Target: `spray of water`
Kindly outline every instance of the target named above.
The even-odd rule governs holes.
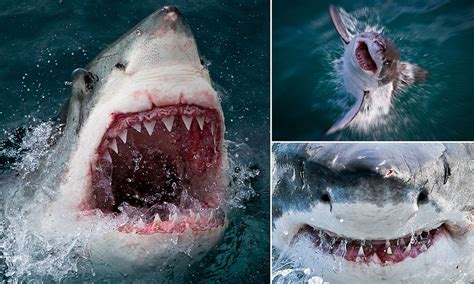
[[[51,121],[32,128],[26,135],[20,147],[9,151],[9,155],[17,159],[12,169],[3,172],[0,187],[4,199],[2,218],[4,227],[0,240],[2,274],[10,281],[44,281],[48,280],[59,281],[80,275],[87,278],[97,274],[89,258],[89,246],[95,236],[109,232],[125,225],[140,226],[146,218],[156,218],[156,215],[148,216],[146,211],[135,214],[124,214],[137,209],[127,204],[122,204],[120,211],[115,217],[106,216],[99,210],[85,211],[82,222],[69,222],[82,217],[65,206],[57,206],[55,214],[59,217],[50,224],[52,234],[44,235],[42,225],[49,211],[52,202],[58,194],[59,184],[66,168],[69,148],[68,143],[51,147],[51,138],[53,133],[58,130]],[[227,209],[244,208],[243,203],[255,194],[249,181],[260,174],[258,168],[248,168],[251,163],[248,158],[246,145],[239,145],[227,140],[226,145],[229,154],[231,182],[227,190]],[[161,213],[173,214],[182,209],[169,205],[159,209]],[[188,206],[195,205],[192,198],[184,192],[181,201]],[[170,236],[167,241],[171,244],[177,244],[177,236]],[[191,247],[178,247],[178,249],[189,255]],[[194,245],[192,239],[188,244]]]

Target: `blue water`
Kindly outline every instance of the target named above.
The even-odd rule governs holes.
[[[225,137],[240,156],[233,159],[239,162],[231,171],[238,172],[244,170],[252,173],[252,178],[245,179],[239,196],[235,197],[236,204],[231,211],[228,228],[221,243],[202,261],[190,267],[189,274],[184,276],[183,281],[205,283],[245,281],[260,283],[269,279],[269,134],[269,1],[263,1],[184,1],[45,1],[31,1],[1,1],[0,6],[0,95],[0,140],[6,138],[16,127],[27,126],[34,127],[56,115],[70,93],[70,73],[76,68],[86,66],[98,53],[142,19],[157,9],[170,4],[177,6],[188,20],[201,53],[210,64],[209,69],[212,78],[219,88],[226,121]],[[1,185],[15,174],[11,170],[0,173],[0,210],[8,203],[15,202],[12,197],[20,195],[21,188],[9,188]],[[16,275],[7,278],[5,274],[13,270],[0,257],[0,272],[4,281],[15,279],[46,281],[57,278],[53,275]],[[77,281],[94,281],[103,280],[92,275],[78,276],[72,271],[62,280]],[[5,219],[0,222],[1,227],[9,230]],[[12,253],[2,249],[0,256]]]
[[[335,67],[343,52],[343,46],[330,21],[327,1],[274,1],[273,6],[273,140],[441,140],[473,140],[474,134],[472,123],[474,116],[474,105],[471,79],[474,65],[472,50],[474,42],[474,1],[451,1],[436,0],[422,1],[347,1],[333,1],[356,18],[360,29],[377,26],[384,29],[384,35],[393,40],[400,50],[401,60],[416,63],[429,71],[431,77],[425,82],[414,86],[394,98],[390,115],[384,119],[384,124],[367,132],[346,129],[329,137],[322,134],[350,108],[350,95],[345,93],[341,84],[342,75]]]

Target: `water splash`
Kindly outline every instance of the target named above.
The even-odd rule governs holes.
[[[58,207],[60,219],[50,225],[56,234],[48,236],[43,235],[41,225],[52,201],[57,195],[59,183],[68,158],[60,144],[56,150],[51,149],[51,138],[58,129],[51,121],[37,125],[27,132],[23,141],[18,149],[2,149],[2,155],[6,152],[17,160],[10,171],[6,172],[0,185],[5,202],[2,216],[5,223],[0,240],[0,248],[2,252],[0,259],[0,268],[4,269],[3,273],[10,281],[60,281],[83,275],[98,274],[89,259],[89,245],[98,234],[103,234],[126,224],[134,224],[138,225],[150,216],[137,211],[137,214],[118,214],[113,219],[98,210],[87,211],[87,221],[79,223],[69,221],[78,218],[67,208]],[[236,144],[227,140],[231,169],[232,184],[228,189],[228,198],[227,203],[231,209],[245,209],[244,202],[256,194],[250,181],[260,175],[260,170],[252,164],[250,150],[245,144]],[[177,210],[184,210],[190,206],[196,206],[196,202],[184,193],[181,199],[184,209],[171,206],[162,209],[168,215]],[[123,212],[137,209],[125,204],[120,208]],[[190,254],[191,246],[179,248],[186,254]],[[169,242],[176,243],[178,239],[170,237]],[[215,213],[214,218],[223,217]],[[203,212],[206,216],[212,214]],[[10,175],[15,172],[19,175]],[[135,217],[130,220],[130,215]]]

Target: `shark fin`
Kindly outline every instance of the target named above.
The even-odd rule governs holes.
[[[339,35],[344,42],[346,44],[347,44],[351,41],[351,37],[348,32],[346,27],[342,19],[341,13],[337,7],[331,4],[329,7],[330,16],[334,26]]]
[[[346,127],[352,121],[362,108],[365,102],[368,95],[369,95],[369,91],[364,91],[364,92],[363,96],[359,97],[357,101],[349,111],[345,114],[343,118],[333,125],[330,129],[325,132],[325,135],[330,135]]]
[[[429,75],[428,71],[422,68],[417,65],[405,62],[401,62],[400,67],[399,78],[395,84],[397,92],[398,91],[402,90],[406,87],[408,87],[415,83],[423,81],[427,79]]]

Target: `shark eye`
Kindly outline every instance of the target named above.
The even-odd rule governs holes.
[[[427,203],[428,201],[428,192],[424,190],[420,192],[418,196],[417,201],[418,205]]]
[[[119,62],[117,64],[116,62],[115,68],[122,70],[125,70],[126,68],[126,67],[123,63]]]
[[[324,192],[320,197],[320,201],[324,203],[330,203],[331,201],[329,194],[330,193]]]
[[[391,60],[388,60],[384,62],[384,65],[389,66],[393,63],[392,62]]]

